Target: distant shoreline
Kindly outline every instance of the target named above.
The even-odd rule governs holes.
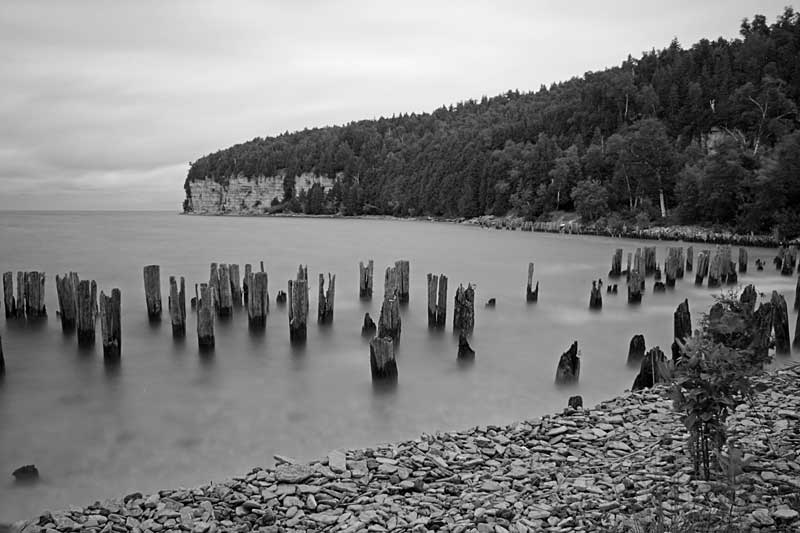
[[[472,218],[452,218],[427,216],[407,217],[399,217],[391,215],[357,215],[286,213],[219,213],[179,213],[190,216],[224,217],[281,218],[338,219],[416,221],[471,225],[493,229],[502,229],[514,231],[607,237],[637,240],[659,240],[680,241],[703,244],[747,246],[769,248],[776,248],[782,245],[775,237],[768,235],[747,235],[730,232],[720,232],[700,226],[657,226],[640,229],[636,227],[623,229],[615,232],[609,228],[600,228],[588,226],[572,221],[537,222],[527,221],[520,217],[500,217],[489,215]]]

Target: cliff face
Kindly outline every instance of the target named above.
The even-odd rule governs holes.
[[[282,200],[284,195],[283,187],[284,179],[283,175],[247,177],[241,174],[229,178],[227,185],[208,179],[189,182],[188,212],[207,215],[240,214],[261,214],[269,207],[274,199]],[[314,183],[319,183],[325,191],[332,187],[335,180],[311,173],[303,173],[295,178],[295,192],[296,196],[302,190],[308,191]]]

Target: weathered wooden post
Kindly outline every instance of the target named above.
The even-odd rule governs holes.
[[[73,286],[73,277],[70,273],[62,277],[56,276],[56,285],[60,315],[63,333],[70,333],[74,331],[76,326],[77,311],[76,306],[76,287]]]
[[[397,380],[397,368],[394,351],[394,343],[392,339],[387,337],[375,337],[370,342],[370,362],[371,372],[373,380]]]
[[[240,273],[238,264],[231,264],[229,267],[230,287],[231,291],[233,306],[238,308],[242,306],[242,290],[240,282]]]
[[[276,304],[280,306],[285,305],[287,300],[287,295],[285,291],[281,290],[279,290],[276,295]]]
[[[366,266],[365,266],[363,262],[359,262],[359,297],[362,299],[368,300],[372,298],[373,290],[373,282],[374,262],[371,258]]]
[[[428,273],[427,275],[428,297],[428,325],[430,329],[436,327],[441,328],[445,327],[446,315],[447,278],[443,273],[438,276]]]
[[[2,338],[0,335],[0,378],[4,376],[5,376],[6,370],[4,357],[2,345]]]
[[[682,347],[688,338],[692,336],[691,323],[691,317],[687,298],[677,308],[674,314],[674,339],[671,347],[672,353],[672,358],[675,362],[681,357],[682,351]]]
[[[782,295],[774,290],[771,297],[772,311],[773,313],[772,320],[775,338],[775,348],[777,354],[790,354],[790,336],[788,318],[788,313],[786,301]]]
[[[252,280],[251,273],[252,275],[252,268],[251,264],[245,264],[245,271],[243,279],[243,292],[244,304],[247,308],[249,299],[249,284]]]
[[[632,337],[629,346],[629,351],[627,361],[628,365],[638,364],[644,356],[646,351],[645,339],[643,335],[637,334]]]
[[[800,311],[800,275],[798,275],[796,287],[795,292],[795,297],[794,301],[793,308],[796,311]]]
[[[200,298],[199,295],[198,283],[195,283],[195,296],[191,301],[191,307],[192,309],[196,309],[198,307]]]
[[[364,314],[364,319],[361,332],[362,336],[372,336],[376,332],[377,328],[376,324],[370,316],[368,312]]]
[[[78,346],[85,347],[93,346],[95,342],[95,329],[96,285],[95,281],[84,280],[80,280],[78,284],[77,297],[77,326]]]
[[[684,275],[685,263],[685,258],[684,251],[683,247],[678,247],[675,252],[677,257],[676,278],[679,279],[683,279]]]
[[[214,310],[214,302],[213,289],[206,283],[200,283],[200,296],[197,307],[198,313],[197,322],[198,347],[202,351],[213,349],[215,345],[214,320],[215,311]]]
[[[735,266],[732,260],[732,250],[730,245],[725,245],[720,248],[722,254],[720,272],[720,283],[730,283],[730,277],[734,275],[733,283],[736,283],[735,270]]]
[[[5,317],[8,319],[16,316],[16,302],[13,291],[13,272],[5,272],[3,275],[3,287],[4,295]]]
[[[228,265],[223,263],[219,265],[218,272],[218,288],[220,301],[219,302],[219,315],[222,317],[228,317],[232,314],[233,302],[232,290],[230,277],[230,273]]]
[[[789,276],[794,273],[797,259],[797,248],[795,245],[791,245],[785,252],[783,259],[781,270],[781,274],[785,276]]]
[[[764,269],[764,263],[762,259],[761,258],[757,258],[755,260],[755,264],[758,272],[759,271],[763,271]]]
[[[455,293],[454,308],[454,314],[453,329],[454,333],[463,332],[468,335],[472,333],[474,329],[474,287],[469,283],[466,289],[461,284]]]
[[[781,271],[785,254],[786,254],[786,247],[782,245],[778,248],[776,256],[773,260],[774,265],[776,266],[776,270]]]
[[[627,286],[628,304],[637,304],[641,303],[642,295],[641,289],[644,278],[638,271],[632,271],[628,280]]]
[[[751,284],[745,287],[740,297],[740,302],[743,308],[748,314],[754,312],[757,299],[757,294],[754,286]]]
[[[528,268],[528,272],[526,292],[526,302],[537,302],[538,300],[539,283],[537,279],[537,281],[534,289],[533,285],[534,263],[530,261]]]
[[[328,324],[333,321],[334,313],[335,280],[337,276],[328,273],[328,288],[325,292],[325,279],[323,274],[319,274],[318,319],[318,323],[323,324]]]
[[[644,260],[642,254],[642,248],[637,248],[634,255],[633,264],[633,270],[639,273],[644,277],[645,268],[644,267]]]
[[[45,302],[45,273],[36,271],[25,272],[25,301],[26,315],[28,319],[37,319],[47,317]]]
[[[579,380],[580,366],[580,358],[578,350],[578,344],[575,340],[568,350],[563,353],[560,358],[557,367],[555,382],[558,384],[566,384],[575,383]]]
[[[623,249],[617,248],[612,258],[611,268],[609,272],[609,277],[613,278],[617,278],[621,276],[622,272],[621,268]]]
[[[738,256],[738,265],[740,274],[747,272],[748,262],[748,253],[746,248],[740,246]]]
[[[21,271],[17,271],[17,281],[16,314],[16,318],[24,318],[25,316],[27,301],[27,296],[25,292],[26,284],[25,277],[25,273]]]
[[[793,348],[796,350],[800,350],[800,313],[798,313],[796,321],[795,332],[793,343]]]
[[[459,333],[459,344],[457,356],[457,360],[464,361],[474,360],[475,352],[469,344],[466,336],[463,331]]]
[[[693,270],[693,246],[688,246],[687,250],[686,251],[686,266],[685,268],[687,272],[692,272]]]
[[[108,361],[118,361],[121,356],[121,291],[117,288],[113,288],[110,296],[106,296],[101,290],[99,301],[99,310],[104,359]]]
[[[589,303],[589,308],[593,310],[597,310],[602,309],[602,280],[598,279],[597,281],[592,280],[592,286]]]
[[[657,267],[656,252],[656,247],[644,247],[645,276],[654,275]]]
[[[394,297],[398,291],[398,273],[396,267],[387,267],[385,272],[384,293],[384,300]]]
[[[627,264],[625,272],[626,276],[626,279],[629,279],[631,272],[632,258],[633,254],[629,251],[627,254]]]
[[[708,288],[715,288],[720,286],[720,280],[722,273],[723,263],[723,255],[719,247],[718,247],[715,252],[713,259],[711,260],[708,272],[708,282],[707,284]]]
[[[709,250],[702,250],[698,255],[697,268],[695,274],[695,285],[701,286],[704,282],[704,280],[708,272],[709,258]]]
[[[399,260],[395,262],[395,267],[397,274],[397,286],[399,299],[400,303],[408,303],[409,299],[409,294],[410,268],[409,261],[405,260]]]
[[[247,307],[248,311],[248,324],[251,329],[260,329],[265,327],[266,323],[266,316],[269,310],[268,283],[268,276],[266,272],[250,272],[248,275],[249,298]]]
[[[392,297],[384,299],[381,309],[378,325],[378,337],[384,338],[387,337],[392,339],[395,344],[399,343],[402,326],[400,314],[399,300],[396,295]]]
[[[148,317],[150,321],[159,321],[161,316],[162,306],[160,284],[160,267],[157,265],[149,265],[144,267],[144,282]]]
[[[665,283],[666,287],[674,287],[676,282],[678,267],[678,259],[677,248],[669,247],[664,271],[665,275]]]
[[[186,311],[185,304],[185,281],[184,277],[180,277],[180,290],[179,292],[175,276],[170,276],[169,280],[170,288],[170,293],[168,303],[173,335],[174,338],[183,338],[186,332],[185,329]]]
[[[290,342],[305,342],[307,335],[308,295],[307,269],[303,269],[302,264],[299,268],[297,279],[288,283],[289,319]]]
[[[645,356],[642,360],[640,370],[636,377],[632,386],[632,391],[641,390],[647,388],[652,388],[656,383],[667,382],[671,379],[672,371],[670,364],[667,360],[665,354],[656,346],[647,352]]]
[[[754,321],[755,325],[751,345],[755,355],[760,358],[766,358],[768,353],[771,342],[773,323],[773,307],[771,302],[762,302],[754,313]]]
[[[219,314],[220,307],[219,272],[219,268],[217,262],[213,262],[210,264],[209,285],[209,290],[212,292],[210,297],[213,304],[215,313]]]

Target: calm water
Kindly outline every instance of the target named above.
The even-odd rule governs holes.
[[[640,242],[513,232],[425,222],[323,219],[185,217],[167,213],[12,213],[0,213],[0,271],[41,269],[47,273],[47,321],[35,324],[0,319],[8,375],[0,384],[0,522],[29,517],[43,510],[88,504],[98,499],[225,479],[259,465],[271,465],[274,453],[310,460],[334,448],[365,446],[433,432],[535,417],[564,407],[570,394],[581,394],[589,406],[629,388],[635,373],[624,364],[631,335],[643,332],[649,345],[669,346],[674,308],[688,296],[695,323],[712,300],[712,291],[695,288],[689,276],[669,293],[653,296],[651,277],[641,307],[628,308],[622,287],[618,296],[604,295],[604,309],[598,313],[587,310],[591,278],[606,277],[614,247],[632,251]],[[210,359],[198,356],[194,315],[188,317],[186,341],[173,341],[167,314],[160,326],[147,323],[141,267],[160,263],[165,307],[168,275],[185,275],[188,287],[207,278],[211,261],[256,265],[263,259],[269,274],[271,310],[264,334],[249,333],[245,312],[216,325],[216,352]],[[122,367],[110,373],[104,367],[100,341],[94,350],[79,351],[75,335],[63,336],[56,314],[55,274],[71,271],[98,282],[99,289],[122,288]],[[399,380],[394,389],[375,388],[371,382],[367,341],[359,335],[363,314],[378,315],[385,267],[402,257],[411,263],[411,302],[403,311],[403,332],[398,356]],[[457,340],[448,332],[430,332],[427,328],[425,273],[446,273],[450,281],[448,324],[452,324],[452,297],[459,282],[476,284],[475,364],[456,364]],[[299,263],[307,264],[311,283],[308,341],[302,350],[289,347],[286,309],[274,306],[274,295],[293,277]],[[771,266],[772,250],[750,250],[752,272],[742,278],[762,291],[780,290],[792,306],[795,279],[776,276]],[[553,383],[557,358],[576,339],[583,354],[580,385],[559,390]],[[334,324],[321,329],[315,322],[318,273],[337,274]],[[363,303],[357,298],[358,260],[375,259],[375,300]],[[43,480],[32,486],[16,486],[10,474],[17,466],[36,463]],[[534,261],[541,288],[538,304],[526,305],[524,295],[528,261]],[[767,258],[767,273],[754,273],[754,257]],[[498,299],[495,310],[482,307],[490,296]],[[667,242],[660,242],[657,254],[663,263]]]

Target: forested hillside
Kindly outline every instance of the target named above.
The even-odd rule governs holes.
[[[317,213],[419,215],[458,217],[514,213],[534,220],[554,210],[576,210],[585,221],[721,225],[745,232],[778,230],[788,238],[800,234],[800,125],[797,106],[800,99],[800,16],[789,7],[771,25],[762,14],[742,22],[738,39],[703,40],[687,48],[674,41],[668,47],[625,60],[622,65],[526,93],[514,91],[478,101],[470,100],[422,114],[408,114],[256,139],[200,158],[191,165],[186,183],[209,178],[224,184],[232,176],[285,175],[287,196],[280,209]],[[340,179],[324,196],[320,190],[294,197],[291,179],[305,171]]]

